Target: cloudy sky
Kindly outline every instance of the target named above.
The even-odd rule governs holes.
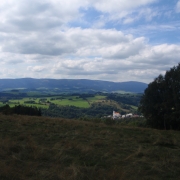
[[[30,77],[34,78],[79,79],[95,79],[119,82],[128,81],[139,81],[149,83],[156,77],[180,62],[180,0],[78,0],[1,0],[0,7],[0,63],[1,69],[0,74],[0,78],[15,78]]]

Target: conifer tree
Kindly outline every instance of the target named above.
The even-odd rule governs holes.
[[[180,129],[180,64],[177,65],[179,66],[176,66],[167,71],[163,77],[163,75],[159,75],[154,81],[150,83],[144,92],[143,96],[140,102],[139,109],[147,119],[147,124],[152,127],[154,128],[163,129]]]

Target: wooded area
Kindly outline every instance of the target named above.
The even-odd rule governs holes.
[[[179,65],[172,68],[163,75],[159,75],[154,81],[150,83],[144,93],[140,102],[139,110],[142,112],[147,120],[147,122],[152,128],[165,129],[169,129],[180,130],[180,63]]]

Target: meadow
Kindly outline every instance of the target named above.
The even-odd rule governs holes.
[[[140,179],[144,180],[173,179],[179,179],[180,175],[180,131],[167,131],[118,125],[108,125],[101,123],[90,122],[57,118],[37,117],[15,115],[11,116],[0,115],[0,179],[3,180],[33,180],[45,179],[58,180],[97,180],[101,179],[106,180],[135,180]]]
[[[12,107],[16,105],[37,106],[35,107],[42,108],[48,108],[50,103],[51,103],[62,106],[73,106],[83,108],[88,108],[90,107],[92,103],[99,102],[103,102],[101,101],[105,100],[106,96],[96,95],[94,97],[82,98],[78,96],[68,95],[70,96],[65,95],[67,96],[63,95],[65,96],[56,96],[38,97],[39,98],[33,97],[28,97],[16,99],[13,99],[9,100],[7,104],[8,104]]]

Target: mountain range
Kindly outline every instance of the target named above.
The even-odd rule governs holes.
[[[24,78],[21,78],[17,79],[0,79],[0,91],[3,91],[9,89],[16,89],[20,88],[27,89],[44,89],[42,88],[51,89],[58,89],[62,91],[81,92],[86,92],[91,91],[98,92],[96,91],[105,92],[112,92],[121,91],[139,93],[143,93],[146,88],[147,88],[147,84],[145,83],[133,81],[123,82],[115,82],[98,80],[78,79],[42,79]]]

